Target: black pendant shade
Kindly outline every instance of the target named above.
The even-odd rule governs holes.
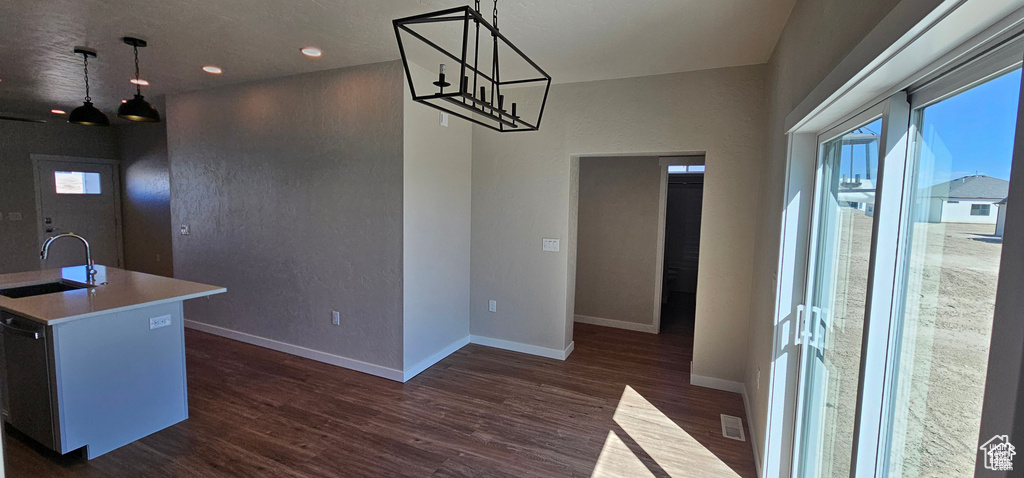
[[[139,122],[160,122],[161,120],[159,113],[153,106],[146,101],[142,95],[136,94],[133,98],[124,103],[122,103],[118,110],[118,117]]]
[[[128,37],[121,38],[124,43],[133,47],[135,62],[135,82],[137,90],[136,95],[131,99],[121,105],[118,110],[118,117],[132,121],[141,122],[160,122],[161,120],[159,113],[152,105],[146,102],[141,92],[138,55],[138,48],[147,46],[147,42],[138,38]]]
[[[93,106],[89,92],[88,71],[88,60],[90,57],[95,58],[97,55],[95,51],[85,48],[74,48],[75,55],[83,55],[84,63],[86,94],[85,100],[83,105],[74,109],[68,117],[68,123],[95,126],[109,126],[110,122],[107,116],[97,108]]]
[[[109,126],[110,122],[107,116],[93,105],[91,101],[85,101],[83,105],[72,110],[68,117],[68,123],[95,126]]]

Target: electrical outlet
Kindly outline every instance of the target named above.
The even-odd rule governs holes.
[[[166,316],[155,317],[149,319],[149,327],[151,330],[164,327],[170,326],[172,322],[172,318],[171,315],[164,315]]]
[[[496,301],[494,300],[489,300],[488,304],[488,308],[489,312],[496,312]]]
[[[21,212],[9,212],[6,218],[10,221],[20,221],[23,219],[22,214]]]
[[[340,326],[341,324],[341,319],[340,312],[336,311],[332,311],[332,324],[336,326]]]
[[[181,225],[180,230],[181,235],[190,235],[190,226],[186,224],[182,224],[184,225]]]

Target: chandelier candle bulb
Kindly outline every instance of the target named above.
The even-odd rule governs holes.
[[[504,95],[499,94],[498,99],[498,107],[499,111],[504,112]]]
[[[446,64],[440,64],[438,81],[433,83],[434,85],[439,87],[439,94],[444,94],[444,88],[451,85],[446,80]]]

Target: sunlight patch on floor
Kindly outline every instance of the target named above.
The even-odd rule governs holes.
[[[710,476],[735,477],[739,475],[713,453],[670,419],[631,387],[627,385],[612,417],[628,438],[641,448],[658,465],[652,466],[659,475],[666,474],[675,477]],[[651,470],[614,431],[610,431],[600,455],[592,476],[655,476]]]
[[[591,477],[595,478],[602,477],[620,477],[624,476],[635,477],[651,477],[655,476],[647,467],[613,431],[609,432]]]

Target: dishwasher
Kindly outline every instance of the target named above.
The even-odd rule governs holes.
[[[51,372],[49,339],[45,325],[3,312],[0,316],[0,373],[2,377],[2,410],[4,421],[27,436],[52,449],[56,449],[56,433]]]

